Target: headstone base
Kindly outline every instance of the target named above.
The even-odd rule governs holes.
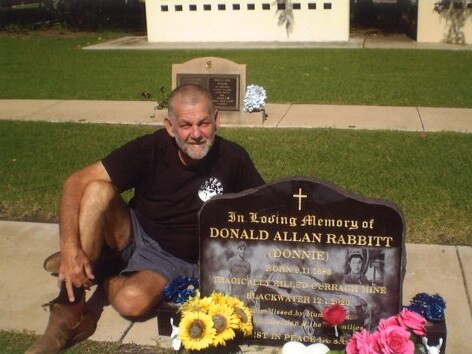
[[[226,111],[220,111],[220,123],[223,125],[230,125],[253,126],[262,126],[265,120],[266,120],[266,116],[265,111],[255,112],[249,113],[240,111],[242,112],[234,111],[236,112]]]
[[[157,327],[158,331],[158,335],[163,336],[170,336],[172,332],[172,327],[170,322],[171,318],[174,318],[174,324],[177,325],[179,321],[175,319],[179,316],[177,312],[178,307],[168,303],[162,302],[164,303],[160,304],[156,310]]]
[[[446,321],[431,322],[428,322],[426,326],[427,337],[429,346],[437,346],[441,337],[443,341],[440,351],[440,354],[446,354],[447,330]]]

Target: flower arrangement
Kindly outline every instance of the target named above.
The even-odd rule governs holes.
[[[267,98],[266,90],[263,87],[255,85],[247,85],[244,101],[244,112],[256,112],[264,110],[265,106],[265,101]]]
[[[459,9],[460,10],[464,9],[466,5],[466,2],[462,0],[439,0],[434,3],[434,11],[440,13],[444,12],[445,11],[455,10]]]
[[[431,295],[424,293],[419,293],[411,300],[411,304],[407,308],[412,311],[416,312],[425,317],[427,321],[435,322],[444,320],[445,316],[445,311],[446,305],[444,300],[439,294]]]
[[[369,353],[383,353],[413,354],[415,351],[415,346],[419,348],[421,344],[418,340],[417,336],[425,336],[426,332],[425,328],[426,320],[422,316],[417,313],[404,308],[398,315],[381,320],[375,332],[371,333],[364,329],[362,331],[354,333],[352,337],[350,338],[346,347],[346,354]]]
[[[207,297],[201,297],[198,291],[196,296],[188,299],[180,308],[181,317],[178,329],[178,337],[186,350],[200,351],[219,346],[225,346],[227,342],[235,338],[239,332],[244,336],[248,336],[252,334],[253,328],[251,311],[242,301],[237,298],[219,293],[213,293]]]
[[[197,292],[199,285],[199,280],[196,278],[191,278],[183,276],[179,276],[174,279],[164,288],[163,292],[163,296],[165,301],[179,306],[187,301],[191,297],[195,296]]]
[[[307,347],[305,351],[300,349],[299,343],[287,342],[283,349],[283,354],[301,353],[326,354],[403,354],[428,353],[438,353],[444,341],[440,337],[438,346],[428,346],[427,331],[427,322],[444,321],[445,300],[439,295],[429,295],[421,292],[413,298],[410,305],[404,308],[395,316],[380,320],[376,330],[372,333],[364,329],[354,332],[348,340],[345,348],[341,351],[331,350],[324,345],[315,347],[313,344]],[[346,311],[342,305],[336,304],[325,308],[322,314],[323,320],[326,325],[334,326],[336,338],[338,337],[337,326],[343,323],[346,319]]]
[[[448,0],[441,0],[434,3],[434,11],[440,13],[448,9],[449,9],[450,5],[451,2]]]

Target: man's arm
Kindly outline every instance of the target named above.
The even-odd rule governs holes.
[[[81,200],[85,189],[88,184],[94,181],[111,181],[109,175],[101,162],[96,162],[74,173],[66,179],[64,183],[61,197],[59,214],[60,226],[60,236],[61,264],[59,274],[59,282],[66,281],[66,286],[70,301],[74,301],[72,286],[79,288],[83,286],[87,286],[94,277],[89,257],[85,253],[80,242],[79,227],[79,216]]]

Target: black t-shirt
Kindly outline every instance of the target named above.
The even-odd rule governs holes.
[[[161,247],[172,254],[188,262],[198,262],[198,212],[205,201],[218,194],[238,192],[261,185],[264,181],[254,166],[247,152],[240,146],[217,136],[212,147],[207,156],[194,167],[186,167],[181,161],[178,155],[178,148],[173,138],[169,136],[165,129],[159,129],[155,133],[140,137],[111,152],[102,162],[112,181],[116,185],[120,192],[134,188],[134,195],[129,204],[136,214],[145,232],[160,243]]]

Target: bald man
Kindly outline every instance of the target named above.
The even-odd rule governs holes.
[[[60,289],[59,296],[50,303],[50,317],[45,333],[25,352],[29,354],[58,353],[93,334],[97,323],[87,311],[85,291],[93,284],[101,285],[110,303],[117,312],[128,318],[139,317],[146,314],[160,302],[163,288],[177,276],[197,277],[199,253],[198,226],[198,212],[205,201],[216,195],[241,191],[258,186],[264,183],[246,151],[240,146],[215,135],[221,119],[215,108],[210,93],[204,88],[190,83],[175,89],[170,95],[168,113],[164,121],[165,127],[128,143],[113,151],[103,159],[75,172],[64,182],[60,205],[60,251],[46,259],[45,268],[51,270],[56,264]],[[125,203],[120,194],[127,190],[135,190],[129,203]]]

